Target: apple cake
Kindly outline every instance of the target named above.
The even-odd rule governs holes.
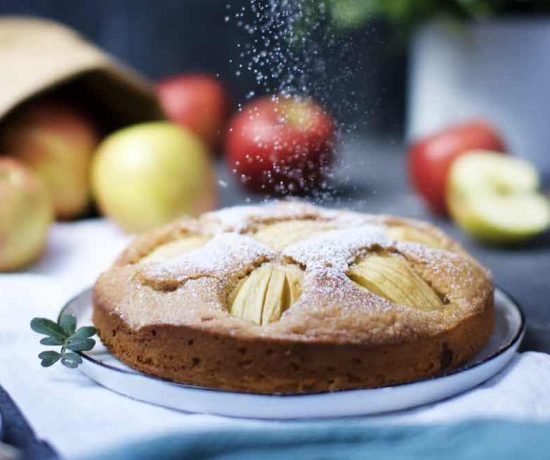
[[[327,209],[297,202],[277,202],[269,205],[233,207],[205,214],[196,219],[185,218],[137,237],[95,284],[93,320],[102,341],[121,361],[142,372],[177,382],[219,389],[263,393],[305,393],[386,386],[433,376],[456,368],[482,349],[493,330],[493,286],[489,272],[464,251],[461,246],[433,226],[413,220]]]

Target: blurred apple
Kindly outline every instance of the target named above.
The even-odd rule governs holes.
[[[277,96],[267,96],[251,102],[231,120],[226,141],[227,162],[230,169],[235,173],[242,184],[252,191],[286,194],[298,194],[311,191],[319,187],[326,176],[332,160],[334,143],[334,127],[332,117],[313,100],[308,98]]]
[[[505,145],[499,133],[487,122],[480,120],[476,120],[465,123],[451,126],[441,131],[417,140],[412,144],[409,150],[409,172],[413,186],[423,198],[433,212],[444,215],[447,211],[445,194],[447,179],[451,165],[455,159],[463,153],[477,149],[505,152]]]
[[[211,209],[217,201],[217,193],[215,175],[207,149],[200,140],[190,131],[170,122],[152,122],[135,125],[118,131],[109,136],[100,144],[92,165],[92,183],[95,197],[102,212],[112,219],[128,232],[139,232],[167,222],[177,217],[187,214],[196,215]]]
[[[220,81],[208,75],[200,74],[183,74],[160,81],[157,86],[157,93],[161,104],[168,118],[174,122],[188,128],[200,137],[210,148],[214,149],[218,147],[220,139],[228,114],[229,98],[225,89]]]
[[[48,230],[53,218],[53,210],[50,197],[43,183],[32,171],[16,160],[5,157],[0,159],[0,271],[9,271],[21,268],[32,262],[40,256],[45,245]]]
[[[547,230],[550,225],[550,206],[548,200],[539,191],[539,177],[536,170],[526,161],[492,152],[482,151],[473,151],[460,156],[452,165],[449,177],[447,193],[448,206],[452,217],[463,229],[476,239],[491,243],[518,243],[529,239]]]
[[[56,217],[60,219],[71,219],[83,213],[87,208],[90,196],[89,187],[89,167],[92,155],[98,143],[98,136],[92,123],[84,115],[68,105],[50,100],[32,101],[17,113],[8,122],[3,133],[3,149],[7,153],[18,158],[32,169],[45,183],[52,197]]]

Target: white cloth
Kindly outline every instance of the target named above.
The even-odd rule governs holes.
[[[120,443],[170,431],[187,430],[205,430],[223,426],[234,427],[268,425],[274,429],[284,426],[284,422],[240,420],[207,415],[182,413],[136,401],[104,389],[76,370],[70,370],[58,364],[46,369],[41,367],[37,355],[43,348],[39,343],[39,336],[30,330],[29,321],[36,316],[55,318],[64,302],[78,291],[92,284],[98,273],[105,269],[128,240],[113,226],[101,220],[68,224],[56,224],[53,229],[48,250],[43,260],[27,273],[0,275],[0,383],[13,398],[38,435],[52,444],[63,455],[68,457],[88,453]],[[504,371],[483,385],[469,392],[439,403],[389,416],[371,417],[378,421],[395,421],[403,423],[423,423],[462,420],[471,417],[502,417],[510,419],[550,420],[550,356],[540,353],[530,352],[518,355]]]

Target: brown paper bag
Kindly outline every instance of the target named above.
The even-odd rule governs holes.
[[[72,30],[57,23],[41,19],[21,17],[0,17],[0,121],[22,103],[49,90],[60,88],[67,90],[71,98],[86,108],[108,130],[129,124],[162,118],[162,113],[150,84],[137,73],[122,65],[96,47],[84,40]]]

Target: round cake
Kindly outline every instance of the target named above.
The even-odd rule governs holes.
[[[493,287],[490,274],[454,241],[431,225],[407,219],[320,208],[297,202],[279,202],[267,205],[234,207],[205,214],[196,219],[183,219],[139,236],[98,280],[93,291],[93,320],[103,343],[123,362],[143,372],[178,382],[211,388],[261,393],[302,393],[385,386],[433,376],[454,369],[475,355],[489,339],[493,329]]]

